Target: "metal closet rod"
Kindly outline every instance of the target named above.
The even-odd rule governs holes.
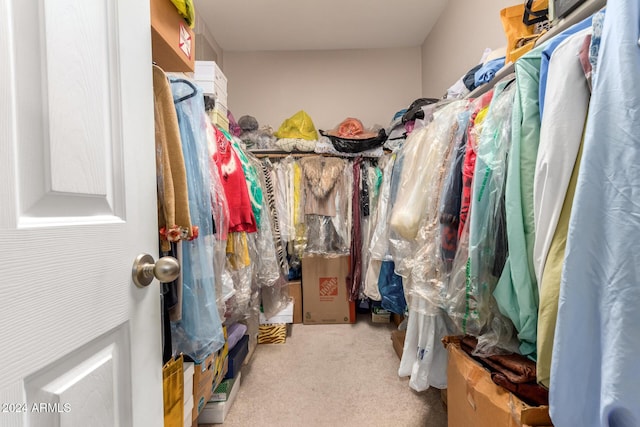
[[[575,24],[592,15],[599,10],[606,6],[606,0],[588,0],[577,7],[575,11],[560,20],[548,31],[539,38],[535,43],[536,47]],[[482,95],[494,87],[494,85],[502,80],[506,77],[515,72],[515,68],[514,63],[510,63],[496,73],[492,81],[477,88],[464,98],[476,98]]]

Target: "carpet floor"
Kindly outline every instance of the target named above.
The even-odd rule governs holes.
[[[369,316],[359,315],[357,323],[352,325],[293,325],[291,335],[284,344],[259,344],[250,363],[243,368],[240,388],[235,402],[228,413],[224,426],[413,426],[446,427],[447,417],[439,390],[431,389],[417,394],[408,387],[408,378],[398,378],[399,360],[392,346],[390,333],[395,327],[391,324],[372,324]]]

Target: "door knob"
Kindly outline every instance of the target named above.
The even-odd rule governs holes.
[[[151,283],[154,277],[163,283],[173,282],[179,275],[180,271],[180,265],[176,258],[169,256],[161,257],[156,263],[150,254],[139,254],[136,258],[133,264],[132,273],[132,277],[135,284],[140,287],[146,287]]]

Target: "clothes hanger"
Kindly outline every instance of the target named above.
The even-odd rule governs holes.
[[[172,79],[170,80],[172,84],[175,83],[182,83],[186,84],[193,89],[193,92],[180,98],[176,100],[174,100],[174,104],[177,104],[193,97],[197,94],[198,90],[196,86],[191,82],[188,80],[179,78],[177,79]]]

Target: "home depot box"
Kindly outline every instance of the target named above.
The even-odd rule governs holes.
[[[152,44],[152,60],[166,72],[190,72],[194,71],[195,53],[195,37],[193,32],[186,23],[170,0],[150,0],[150,7]]]
[[[304,256],[302,262],[302,286],[303,294],[304,324],[326,324],[355,323],[355,303],[348,300],[347,287],[347,280],[349,273],[349,256],[332,257],[310,256]]]
[[[490,373],[479,363],[466,354],[460,347],[460,340],[455,337],[446,337],[443,342],[449,353],[447,402],[448,406],[448,427],[497,427],[552,426],[547,406],[533,407],[523,402],[517,397],[492,381]]]

